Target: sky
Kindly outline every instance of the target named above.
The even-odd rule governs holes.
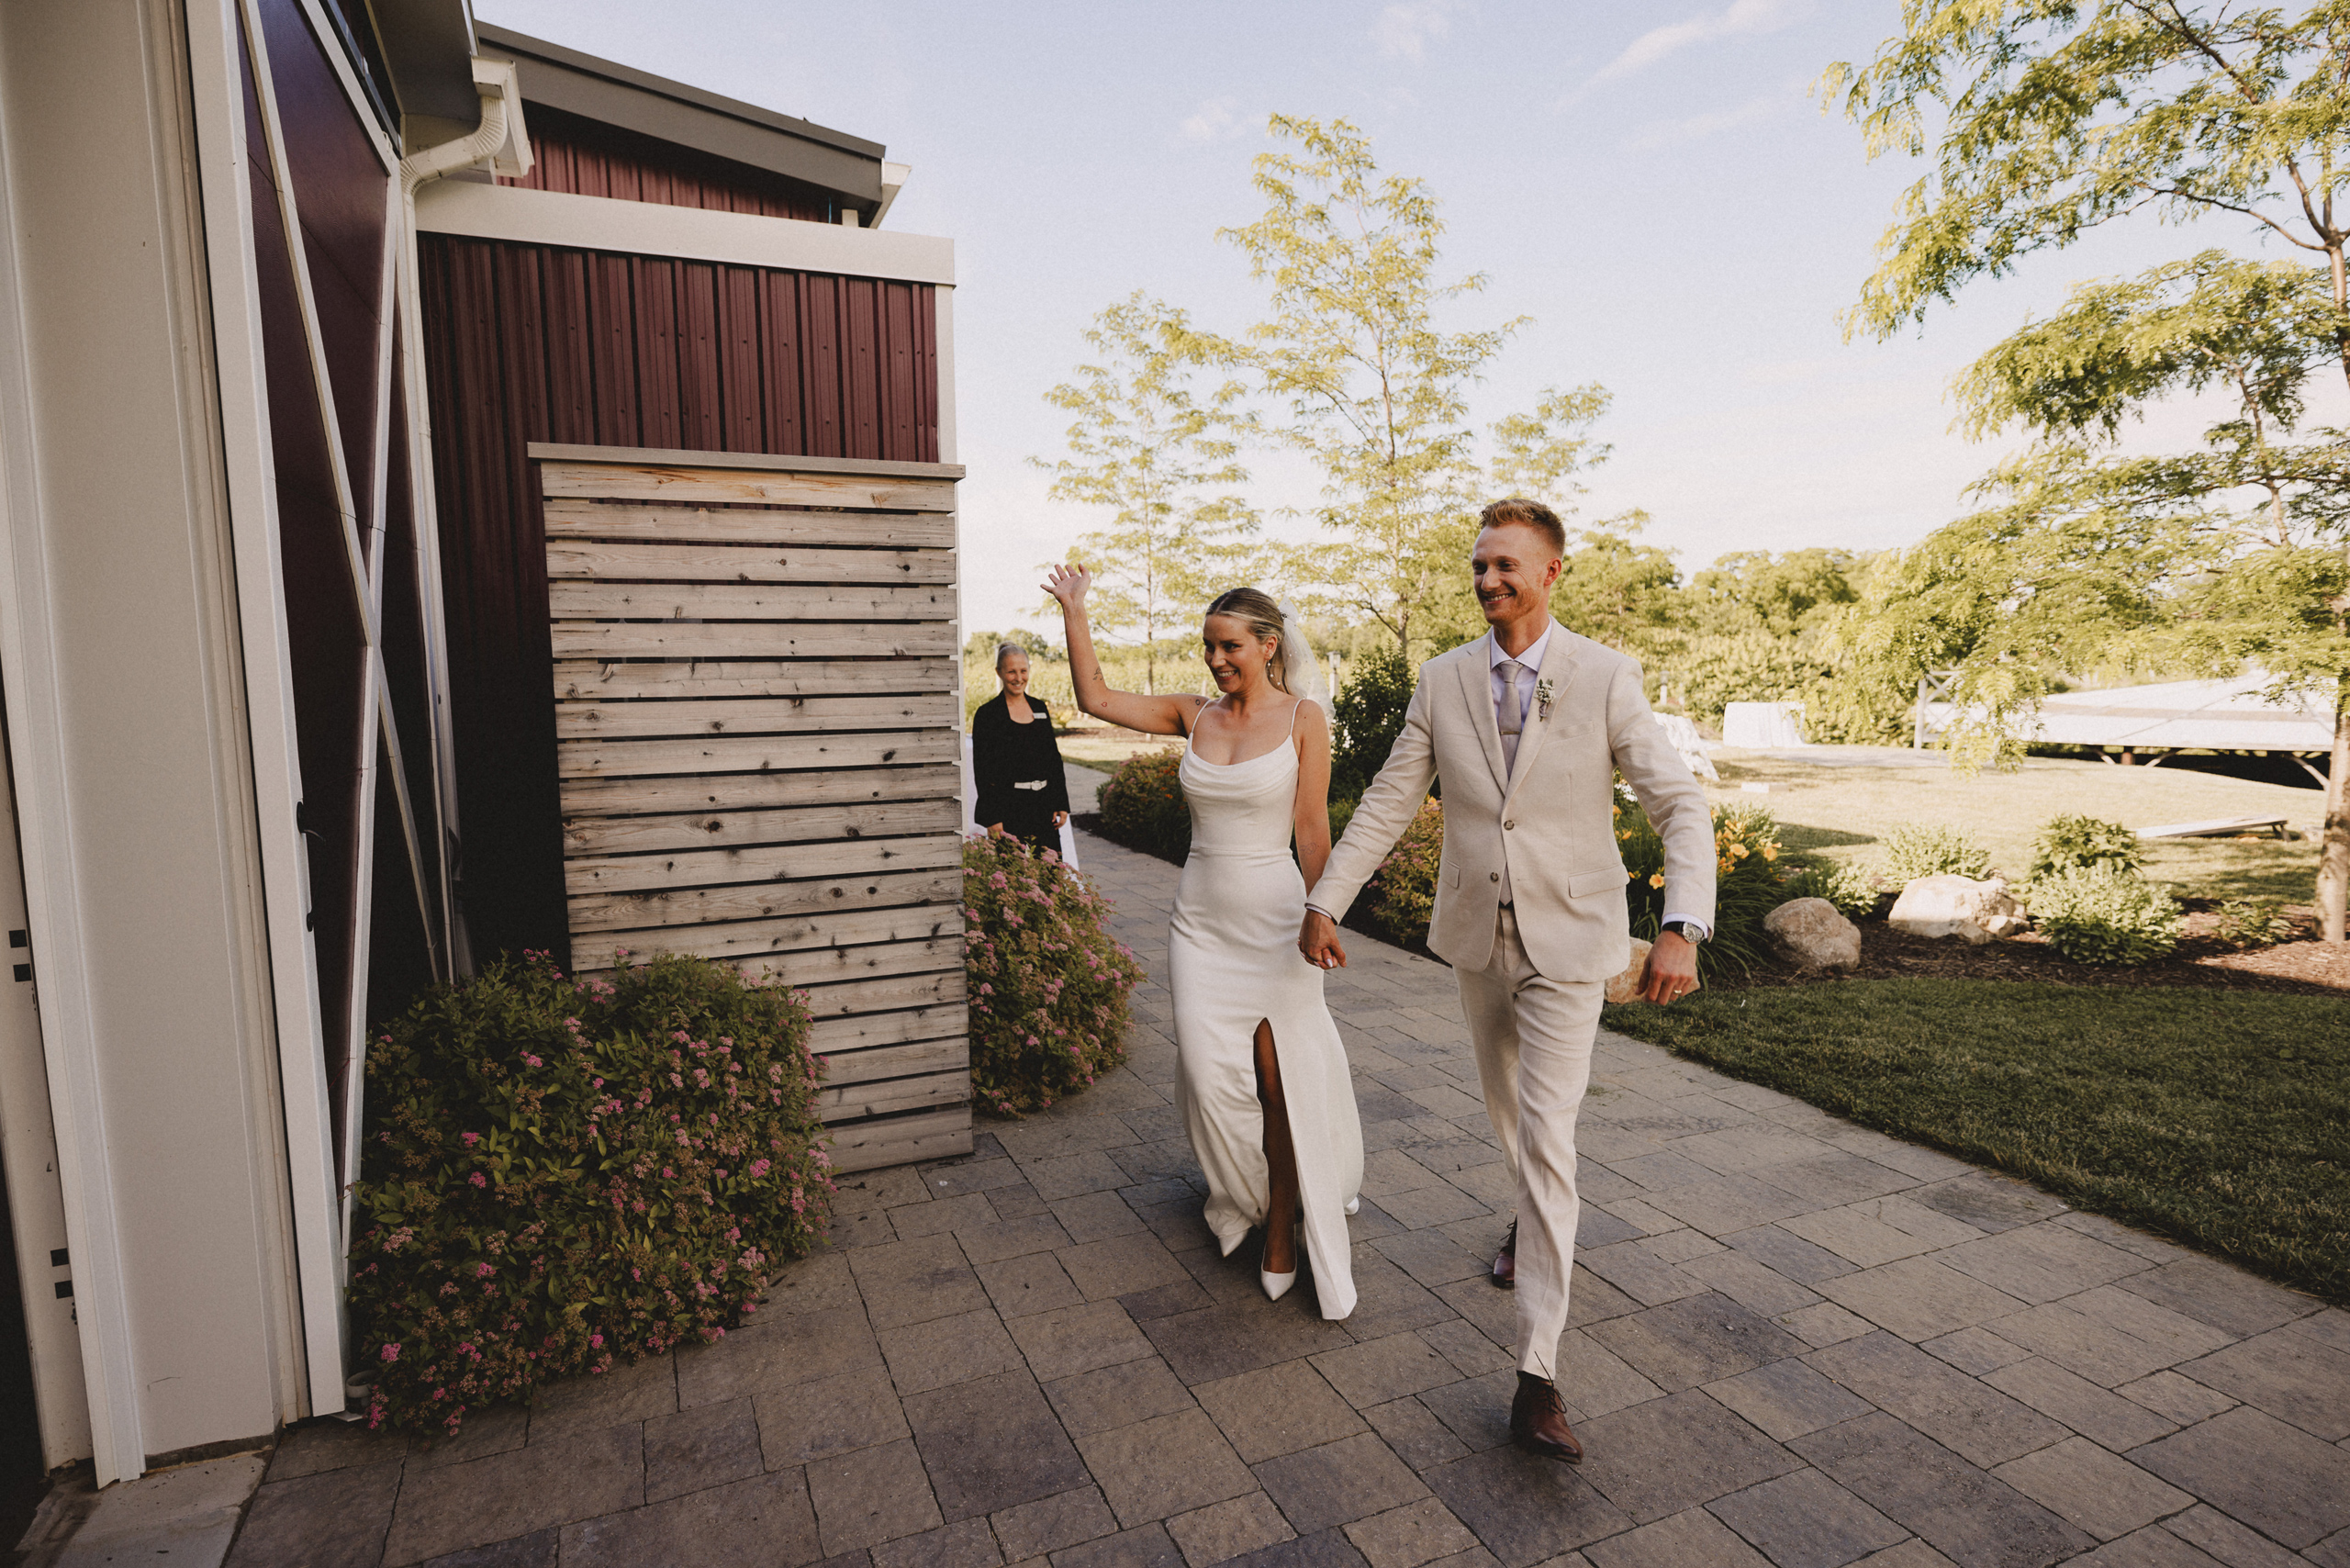
[[[1898,0],[1363,0],[1360,3],[972,4],[970,0],[476,0],[481,19],[879,141],[914,171],[885,226],[957,241],[956,358],[966,628],[1043,627],[1038,570],[1102,516],[1049,501],[1034,459],[1061,456],[1067,416],[1043,399],[1086,356],[1081,333],[1094,312],[1139,288],[1187,308],[1203,326],[1237,333],[1262,312],[1262,289],[1216,232],[1261,212],[1248,177],[1270,113],[1351,120],[1371,138],[1382,169],[1427,181],[1448,224],[1443,275],[1488,277],[1443,323],[1457,330],[1533,318],[1470,398],[1478,424],[1529,407],[1543,386],[1600,382],[1615,401],[1595,433],[1613,454],[1587,480],[1586,521],[1644,508],[1648,540],[1693,571],[1734,550],[1906,546],[1969,509],[1963,492],[2014,442],[1972,443],[1952,430],[1951,378],[1989,344],[2060,304],[2068,286],[2210,247],[2259,248],[2244,220],[2120,228],[1970,289],[1898,340],[1847,342],[1840,319],[1874,266],[1874,249],[1919,164],[1866,159],[1859,130],[1808,93],[1830,62],[1864,62],[1898,24]],[[1315,477],[1287,454],[1251,454],[1251,498],[1269,513],[1315,501]],[[2131,444],[2172,447],[2201,428],[2203,409],[2158,409]],[[1304,541],[1314,525],[1274,519],[1270,529]]]

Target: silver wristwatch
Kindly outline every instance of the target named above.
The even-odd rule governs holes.
[[[1681,920],[1664,922],[1662,929],[1677,935],[1693,945],[1700,944],[1706,939],[1703,928],[1691,922]]]

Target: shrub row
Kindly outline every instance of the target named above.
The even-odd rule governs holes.
[[[1041,855],[1016,837],[992,834],[967,840],[964,848],[965,948],[969,1001],[971,1078],[975,1097],[1000,1114],[1015,1115],[1045,1107],[1090,1085],[1124,1060],[1129,998],[1145,973],[1132,951],[1111,936],[1105,924],[1111,906],[1093,886],[1054,856]]]
[[[462,986],[437,988],[381,1030],[367,1060],[368,1100],[348,1289],[353,1341],[371,1375],[369,1422],[456,1432],[468,1412],[569,1373],[599,1372],[690,1340],[718,1338],[752,1310],[774,1269],[822,1239],[833,1190],[814,1106],[820,1065],[808,1052],[809,1013],[795,993],[700,959],[664,957],[603,979],[567,977],[543,953],[497,963]]]

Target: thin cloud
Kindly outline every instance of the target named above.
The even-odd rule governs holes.
[[[1237,99],[1227,96],[1203,102],[1196,111],[1180,124],[1181,140],[1193,143],[1208,143],[1230,139],[1240,134],[1247,128],[1237,112]]]
[[[1383,58],[1417,62],[1423,59],[1427,43],[1449,35],[1452,15],[1460,8],[1457,0],[1403,0],[1386,6],[1371,25],[1371,39]]]
[[[1725,9],[1660,28],[1640,35],[1594,78],[1595,82],[1621,78],[1653,65],[1684,50],[1729,38],[1759,35],[1776,31],[1808,17],[1814,9],[1813,0],[1733,0]]]
[[[1793,106],[1791,101],[1777,97],[1762,97],[1734,107],[1656,125],[1626,141],[1628,151],[1654,151],[1691,144],[1727,131],[1778,117]]]

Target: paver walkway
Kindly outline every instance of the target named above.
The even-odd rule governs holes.
[[[1555,1564],[1561,1568],[1993,1564],[2350,1564],[2350,1316],[2062,1204],[2031,1189],[1605,1034],[1580,1137],[1587,1208],[1561,1383],[1590,1460],[1572,1469],[1506,1446],[1511,1299],[1481,1278],[1508,1198],[1446,969],[1360,939],[1329,989],[1352,1055],[1370,1156],[1354,1257],[1360,1306],[1343,1325],[1319,1319],[1307,1282],[1279,1305],[1263,1300],[1249,1255],[1220,1260],[1197,1216],[1196,1175],[1170,1096],[1176,1070],[1165,990],[1141,991],[1130,1065],[1077,1100],[1022,1124],[990,1123],[970,1159],[852,1178],[839,1196],[835,1247],[792,1268],[755,1325],[717,1344],[553,1389],[533,1411],[489,1412],[431,1452],[327,1422],[288,1435],[253,1503],[231,1562],[585,1568],[586,1564]],[[1089,838],[1086,865],[1116,896],[1122,937],[1160,971],[1176,869]]]

